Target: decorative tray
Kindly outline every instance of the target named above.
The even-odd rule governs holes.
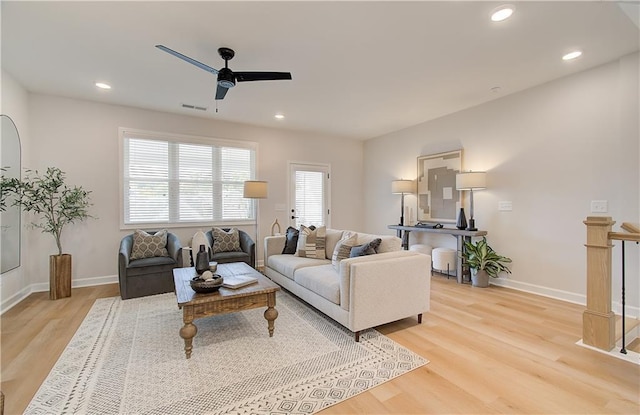
[[[217,291],[221,287],[223,283],[223,277],[217,274],[216,274],[213,279],[205,281],[196,276],[192,279],[190,281],[191,288],[197,293],[209,293]]]

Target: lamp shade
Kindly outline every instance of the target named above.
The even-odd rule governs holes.
[[[415,181],[411,180],[399,180],[392,180],[392,193],[396,194],[415,193],[416,189]]]
[[[267,198],[267,181],[244,181],[244,189],[243,196],[244,198],[261,199]]]
[[[477,190],[486,188],[486,172],[464,172],[456,174],[456,190]]]

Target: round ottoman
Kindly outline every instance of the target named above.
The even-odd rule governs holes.
[[[421,253],[428,255],[432,255],[432,249],[433,249],[430,245],[420,244],[415,244],[410,246],[409,250]]]
[[[433,269],[438,271],[442,273],[446,273],[449,278],[451,272],[455,273],[457,261],[457,254],[456,250],[449,248],[434,248],[432,251],[432,264]]]

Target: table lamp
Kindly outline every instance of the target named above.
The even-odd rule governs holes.
[[[487,188],[486,187],[486,172],[474,172],[471,171],[467,172],[461,172],[456,175],[456,190],[466,190],[470,191],[470,218],[466,230],[471,231],[476,231],[474,216],[474,206],[473,191]]]

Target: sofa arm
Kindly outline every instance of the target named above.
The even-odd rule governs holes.
[[[181,243],[178,237],[175,234],[169,233],[167,235],[167,249],[170,256],[175,260],[179,267],[183,266],[182,265],[182,248]]]
[[[357,303],[368,302],[368,297],[383,297],[376,300],[379,304],[367,304],[367,309],[388,306],[387,300],[393,302],[391,297],[387,297],[386,293],[401,291],[400,297],[406,295],[406,301],[426,293],[428,310],[428,296],[430,285],[431,263],[430,256],[411,251],[397,251],[361,257],[346,259],[340,262],[340,297],[341,307],[353,314],[354,311],[361,312],[361,310],[356,310]]]
[[[256,252],[256,244],[250,236],[249,234],[239,229],[239,234],[240,246],[241,250],[246,253],[249,254],[250,258],[251,265],[255,268],[256,264],[255,260]]]
[[[126,235],[121,241],[118,256],[118,273],[119,285],[121,293],[122,298],[127,298],[126,287],[126,270],[129,264],[130,260],[130,255],[132,250],[133,242],[133,235]]]
[[[277,255],[282,253],[285,243],[286,237],[283,235],[279,235],[275,236],[269,236],[265,237],[264,242],[264,246],[265,260],[264,266],[266,267],[268,263],[269,256],[273,255]]]

